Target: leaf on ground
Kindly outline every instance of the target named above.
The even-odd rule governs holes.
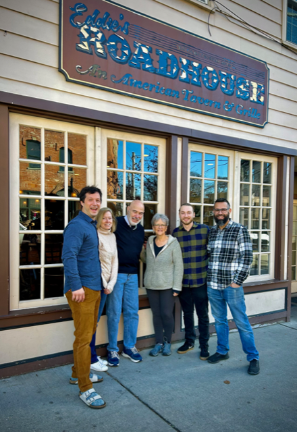
[[[230,381],[226,380],[223,382],[226,384],[230,384]]]

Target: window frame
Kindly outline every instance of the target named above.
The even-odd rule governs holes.
[[[269,273],[264,275],[252,275],[247,278],[245,282],[250,283],[266,281],[271,280],[275,278],[275,261],[276,219],[276,200],[277,178],[277,158],[249,153],[250,152],[241,152],[233,150],[229,150],[218,147],[204,146],[200,144],[189,143],[188,150],[188,161],[189,159],[187,178],[187,192],[188,202],[190,202],[190,172],[191,168],[190,159],[190,152],[193,151],[201,152],[209,154],[215,154],[229,157],[229,167],[230,177],[228,180],[230,186],[228,189],[228,199],[232,210],[231,219],[239,223],[240,199],[240,159],[248,159],[252,161],[268,162],[272,163],[271,180],[272,178],[271,189],[271,224],[270,233],[271,231],[270,248]],[[203,215],[200,222],[203,223]],[[249,233],[254,229],[248,229]],[[261,229],[260,231],[266,231]]]
[[[296,50],[297,50],[297,44],[287,40],[287,14],[288,0],[283,0],[282,19],[282,40],[283,44],[288,46]]]
[[[143,170],[137,171],[137,173],[145,175],[145,173],[156,175],[158,176],[158,201],[147,201],[143,200],[144,204],[157,204],[157,212],[165,214],[166,173],[166,139],[147,135],[131,133],[105,129],[96,128],[96,174],[99,173],[100,177],[97,181],[101,186],[103,196],[102,203],[102,207],[107,207],[107,202],[119,202],[123,204],[123,215],[125,216],[128,202],[129,204],[133,200],[124,199],[125,194],[123,194],[123,199],[108,199],[107,196],[107,139],[114,139],[133,142],[150,145],[158,146],[158,173],[149,173]],[[139,295],[145,295],[146,291],[143,285],[143,267],[141,264],[140,268]],[[113,169],[125,173],[133,171],[126,168],[123,164],[123,169]],[[152,229],[145,229],[145,233],[149,235],[153,233]],[[123,159],[125,162],[125,153]],[[140,223],[143,224],[143,219]]]
[[[45,226],[45,197],[50,200],[50,196],[45,196],[43,189],[43,174],[45,170],[45,166],[54,165],[58,167],[62,165],[67,167],[69,163],[53,162],[45,160],[44,147],[46,130],[60,131],[65,134],[64,148],[68,152],[68,133],[73,133],[87,136],[86,161],[86,165],[71,164],[71,168],[86,168],[87,172],[87,184],[94,184],[94,128],[89,126],[79,125],[72,123],[13,113],[10,113],[10,133],[9,144],[10,152],[9,157],[10,171],[9,175],[10,181],[10,231],[9,235],[10,245],[10,310],[18,310],[41,307],[54,306],[67,304],[65,296],[50,298],[44,298],[44,268],[63,267],[63,264],[45,264],[45,241],[41,241],[40,259],[40,263],[31,267],[27,265],[21,266],[19,262],[19,235],[26,233],[19,228],[20,198],[25,199],[40,199],[42,217],[40,230],[31,230],[30,233],[40,235],[45,237],[46,234],[62,234],[64,230],[47,230]],[[19,134],[21,125],[41,129],[41,161],[20,158],[19,151]],[[20,161],[28,163],[33,162],[41,164],[41,195],[36,195],[20,194],[19,186],[20,180],[20,170],[15,168],[19,165]],[[31,268],[41,269],[40,280],[41,278],[40,299],[32,300],[20,300],[19,278],[20,268],[28,269]],[[64,182],[65,196],[55,196],[55,200],[59,200],[64,201],[64,210],[68,202],[79,201],[79,198],[68,196],[68,171],[70,173],[67,168],[64,173]],[[64,211],[64,227],[68,222],[68,212]]]

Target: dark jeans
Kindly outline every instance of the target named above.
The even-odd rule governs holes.
[[[198,316],[198,320],[199,338],[200,348],[208,347],[209,333],[208,301],[207,290],[207,286],[205,283],[204,285],[196,288],[183,287],[179,297],[182,309],[184,314],[185,334],[185,338],[187,342],[191,344],[195,344],[196,334],[194,326],[194,305]]]
[[[153,322],[155,333],[156,343],[163,343],[163,332],[164,330],[164,335],[167,340],[167,342],[171,343],[171,339],[174,326],[174,318],[173,314],[175,299],[172,289],[160,290],[155,290],[147,289],[147,293],[149,300],[150,306],[152,310],[153,318]]]

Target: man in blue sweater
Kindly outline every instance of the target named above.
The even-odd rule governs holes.
[[[75,330],[75,340],[73,346],[74,365],[72,369],[72,376],[69,384],[78,384],[80,391],[80,398],[91,408],[103,408],[107,405],[93,387],[93,383],[102,382],[103,378],[90,372],[91,351],[89,346],[96,328],[100,301],[101,285],[101,267],[99,259],[99,243],[95,219],[100,209],[102,196],[101,190],[91,185],[82,189],[79,196],[82,208],[77,217],[70,221],[64,231],[64,238],[62,258],[64,266],[65,281],[64,292],[72,312]]]
[[[138,311],[139,307],[138,292],[138,277],[139,261],[140,255],[144,241],[144,229],[140,222],[144,214],[144,204],[139,200],[134,200],[127,208],[127,216],[117,217],[117,228],[115,233],[117,242],[119,265],[118,276],[116,284],[112,292],[107,297],[107,318],[109,343],[107,348],[108,352],[108,364],[111,366],[119,366],[119,358],[117,341],[119,321],[123,309],[124,329],[123,349],[122,355],[128,358],[133,362],[140,362],[142,359],[135,346],[137,338],[138,321],[139,321]]]

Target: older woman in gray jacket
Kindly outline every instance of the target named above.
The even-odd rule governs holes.
[[[156,345],[150,352],[150,356],[157,356],[161,351],[164,356],[171,356],[171,340],[174,324],[173,310],[175,298],[182,289],[183,269],[183,262],[181,249],[179,243],[176,238],[166,234],[170,220],[164,214],[155,214],[152,220],[152,226],[153,230],[156,235],[149,237],[146,249],[142,253],[141,259],[146,263],[146,269],[144,279],[144,284],[146,288],[153,316],[153,322],[156,340]]]

